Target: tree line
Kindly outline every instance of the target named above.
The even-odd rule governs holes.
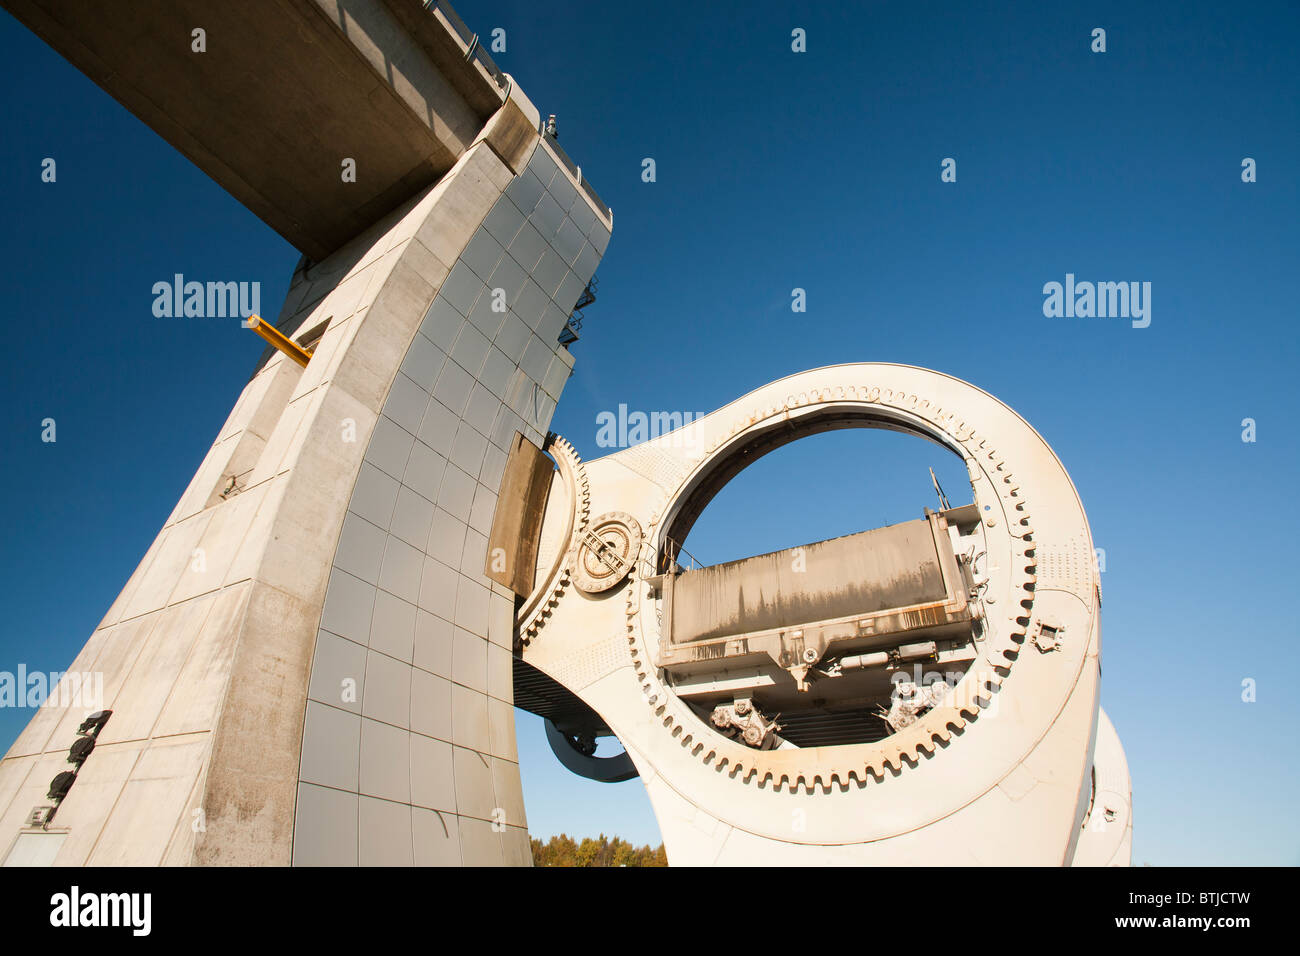
[[[536,838],[530,839],[534,866],[590,867],[664,867],[668,865],[663,843],[653,850],[648,844],[638,848],[629,842],[616,837],[608,838],[602,833],[595,839],[587,837],[578,842],[564,833],[552,837],[545,843]]]

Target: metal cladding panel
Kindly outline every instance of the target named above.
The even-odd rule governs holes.
[[[674,582],[672,608],[672,643],[677,644],[805,624],[945,600],[946,589],[933,534],[927,519],[917,520],[683,573]]]
[[[553,463],[538,447],[516,432],[502,481],[488,541],[485,575],[519,595],[527,596],[532,590],[542,523],[554,469]],[[504,563],[497,560],[497,555],[505,555]]]
[[[525,576],[535,568],[536,528],[555,465],[539,451],[574,358],[556,340],[568,311],[536,282],[544,259],[559,255],[538,208],[543,194],[561,209],[573,208],[577,188],[543,148],[536,148],[523,173],[507,178],[508,167],[486,140],[426,209],[414,232],[456,226],[437,241],[461,249],[450,269],[394,299],[392,307],[366,316],[409,329],[409,347],[387,370],[391,380],[349,500],[320,617],[303,727],[292,857],[295,865],[369,865],[437,861],[474,865],[529,864],[528,839],[515,740],[511,662],[514,598],[494,575],[489,541],[494,519],[517,508],[517,540],[497,527],[506,562]],[[390,249],[401,265],[426,263],[410,242]],[[502,488],[509,455],[518,449],[514,485]],[[577,283],[567,266],[559,291]],[[513,200],[531,194],[534,202],[525,210]],[[504,290],[505,312],[498,308],[497,288]]]

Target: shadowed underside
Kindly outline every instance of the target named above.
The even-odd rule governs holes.
[[[3,0],[4,7],[313,261],[318,262],[446,173],[506,98],[508,83],[482,54],[467,57],[472,37],[449,8],[426,10],[420,0],[171,0],[165,3],[111,3],[95,0]],[[351,182],[342,173],[345,159],[356,164]]]

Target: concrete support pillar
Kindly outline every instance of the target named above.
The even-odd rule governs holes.
[[[305,370],[269,348],[171,517],[69,671],[101,674],[110,719],[51,825],[55,864],[528,864],[530,856],[514,740],[511,675],[512,595],[484,575],[486,540],[506,453],[517,432],[540,444],[574,360],[556,338],[609,241],[611,217],[535,130],[536,110],[514,95],[441,180],[320,263],[300,265],[276,326],[315,352]],[[23,825],[59,771],[87,708],[56,698],[40,710],[0,764],[0,854],[22,834],[47,840]]]

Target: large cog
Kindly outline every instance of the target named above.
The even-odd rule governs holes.
[[[954,732],[963,732],[989,704],[1011,668],[1025,638],[1033,608],[1036,563],[1033,532],[1027,507],[1014,476],[1001,456],[965,422],[913,394],[876,387],[836,387],[791,395],[784,406],[761,409],[735,423],[728,436],[713,444],[710,453],[756,423],[808,405],[845,401],[888,405],[916,415],[957,442],[980,467],[1003,503],[1011,545],[1010,592],[1013,601],[1004,628],[985,637],[981,656],[945,698],[950,701],[961,688],[967,703],[936,706],[907,728],[873,744],[846,745],[867,755],[849,765],[789,769],[771,766],[764,752],[750,750],[716,735],[667,688],[655,674],[644,648],[644,635],[638,634],[639,604],[648,597],[647,588],[639,583],[640,560],[632,568],[626,602],[628,640],[638,682],[651,708],[666,730],[703,762],[746,784],[785,786],[793,790],[867,785],[869,777],[879,782],[934,753],[936,744],[950,742]],[[653,538],[660,516],[652,515],[643,544],[642,560],[654,561]],[[976,672],[982,658],[989,671]]]
[[[519,616],[518,633],[521,646],[527,646],[538,634],[558,604],[571,581],[571,564],[569,557],[574,541],[582,537],[589,522],[590,500],[589,482],[581,459],[571,443],[554,433],[548,433],[544,449],[552,454],[567,491],[571,505],[568,528],[562,547],[557,550],[557,558],[544,581],[536,585]]]

